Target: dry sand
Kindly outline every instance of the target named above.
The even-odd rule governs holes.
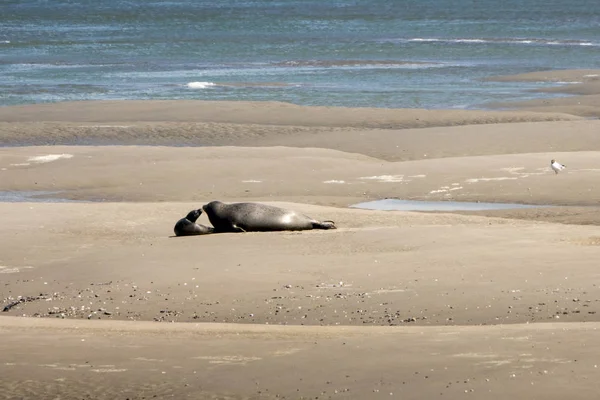
[[[599,253],[600,147],[597,121],[570,114],[568,100],[556,112],[520,111],[444,111],[311,108],[272,103],[146,102],[89,102],[0,108],[0,144],[0,175],[0,196],[33,195],[32,202],[0,202],[0,308],[0,399],[165,398],[257,399],[262,398],[371,398],[590,399],[599,395],[600,347],[594,343],[600,323],[597,261]],[[215,199],[226,201],[259,201],[301,211],[317,219],[335,219],[338,230],[172,237],[173,224],[190,210]],[[461,213],[384,212],[347,208],[354,203],[385,198],[507,202],[552,205],[556,207]],[[569,167],[557,176],[548,166],[553,157]],[[593,73],[570,71],[571,76]]]

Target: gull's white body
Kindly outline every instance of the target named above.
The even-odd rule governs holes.
[[[566,169],[566,165],[564,165],[554,160],[551,160],[551,167],[553,171],[557,174],[559,173],[559,171]]]

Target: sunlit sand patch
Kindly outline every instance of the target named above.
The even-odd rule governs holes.
[[[360,177],[357,179],[364,180],[375,180],[379,182],[386,183],[388,183],[409,182],[404,180],[404,175],[382,175],[378,176]]]
[[[208,360],[210,364],[219,364],[240,365],[244,365],[250,362],[255,361],[261,360],[263,358],[257,357],[232,356],[197,356],[192,359]]]
[[[343,184],[347,183],[343,180],[329,180],[327,181],[323,181],[323,183],[330,184]]]
[[[466,183],[475,183],[485,181],[497,181],[512,180],[516,180],[519,178],[515,177],[496,177],[494,178],[474,178],[465,180]]]
[[[126,369],[108,368],[99,368],[97,369],[92,369],[93,372],[100,373],[113,373],[124,372],[128,370]]]
[[[476,363],[476,365],[481,365],[490,367],[494,367],[498,366],[507,365],[512,363],[512,361],[508,360],[487,360],[489,361],[484,361]]]
[[[17,268],[10,268],[2,266],[0,266],[0,274],[4,274],[17,273],[21,271]]]
[[[525,167],[505,167],[507,168],[502,168],[498,170],[500,171],[507,172],[513,175],[516,175],[521,178],[526,178],[532,175],[543,175],[547,173],[548,169],[549,168],[537,168],[536,171],[541,171],[539,172],[533,172],[529,171],[525,172]]]
[[[274,356],[282,356],[291,355],[299,352],[303,349],[297,348],[290,348],[292,349],[288,349],[278,350],[273,353]]]
[[[59,160],[60,159],[69,159],[73,157],[73,155],[71,154],[66,154],[62,153],[64,154],[51,154],[39,156],[29,157],[27,161],[32,162],[41,163],[45,163]]]
[[[569,360],[557,358],[525,358],[527,359],[522,359],[519,361],[531,363],[540,362],[546,363],[567,364],[572,362]]]
[[[404,292],[407,290],[403,289],[380,289],[372,291],[372,293],[376,294],[393,293],[400,292]]]
[[[438,189],[430,191],[429,194],[447,193],[446,194],[446,195],[450,195],[448,192],[464,189],[463,188],[459,183],[452,183],[451,186],[443,186]]]
[[[335,283],[321,283],[316,286],[319,289],[334,289],[349,288],[353,286],[352,284],[346,283],[342,281]]]
[[[502,337],[503,340],[510,340],[521,341],[525,341],[530,340],[530,337],[528,336],[521,336],[519,337]]]
[[[591,237],[578,239],[571,240],[572,243],[580,245],[589,246],[600,246],[600,236],[589,236]]]
[[[160,359],[156,359],[141,357],[137,357],[132,359],[138,361],[155,362],[163,362],[165,361]]]
[[[526,168],[522,167],[508,167],[504,168],[501,168],[498,170],[516,174],[522,173],[520,171],[524,170]]]
[[[129,128],[132,126],[122,125],[82,125],[77,127],[84,128]]]
[[[0,274],[4,274],[17,273],[21,272],[21,269],[30,269],[34,267],[30,266],[16,267],[12,267],[4,266],[0,265]]]
[[[500,356],[496,354],[475,353],[458,353],[460,354],[456,354],[452,355],[455,357],[466,358],[495,358]]]

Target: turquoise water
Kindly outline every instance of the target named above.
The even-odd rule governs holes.
[[[272,0],[169,1],[149,0],[1,0],[0,5],[0,105],[91,99],[195,99],[218,100],[274,100],[306,105],[449,108],[475,108],[488,101],[529,99],[540,95],[527,91],[542,84],[483,82],[483,77],[558,68],[600,68],[600,2],[596,0],[454,0],[333,0],[329,1],[297,0],[276,1]]]

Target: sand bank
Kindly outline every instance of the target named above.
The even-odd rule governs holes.
[[[504,111],[490,112],[304,108],[279,104],[207,104],[196,102],[79,103],[1,108],[0,140],[11,147],[0,148],[0,198],[41,195],[62,203],[0,202],[1,283],[0,353],[0,398],[153,398],[391,398],[465,398],[543,397],[548,399],[591,398],[598,392],[598,349],[594,344],[600,305],[596,284],[599,245],[598,224],[600,144],[597,138],[598,122],[561,114]],[[174,239],[173,224],[190,210],[213,200],[256,201],[292,208],[318,219],[336,220],[338,230],[289,233],[220,234]],[[370,211],[347,208],[353,203],[386,197],[528,203],[561,207],[454,214]],[[569,166],[565,172],[555,176],[548,166],[552,157]]]
[[[582,117],[595,118],[600,117],[600,70],[550,70],[515,75],[491,77],[487,81],[510,82],[556,82],[558,86],[541,88],[532,90],[535,92],[565,94],[570,96],[547,99],[539,99],[528,101],[492,103],[484,104],[491,109],[515,109],[548,113],[565,113]]]
[[[90,398],[99,399],[134,398],[256,399],[307,398],[387,399],[458,398],[501,399],[511,396],[516,398],[575,399],[592,399],[599,389],[596,339],[598,323],[574,324],[538,324],[504,326],[419,328],[261,327],[251,325],[124,323],[104,321],[64,321],[4,318],[0,331],[0,349],[4,356],[0,366],[2,390],[0,398]]]

